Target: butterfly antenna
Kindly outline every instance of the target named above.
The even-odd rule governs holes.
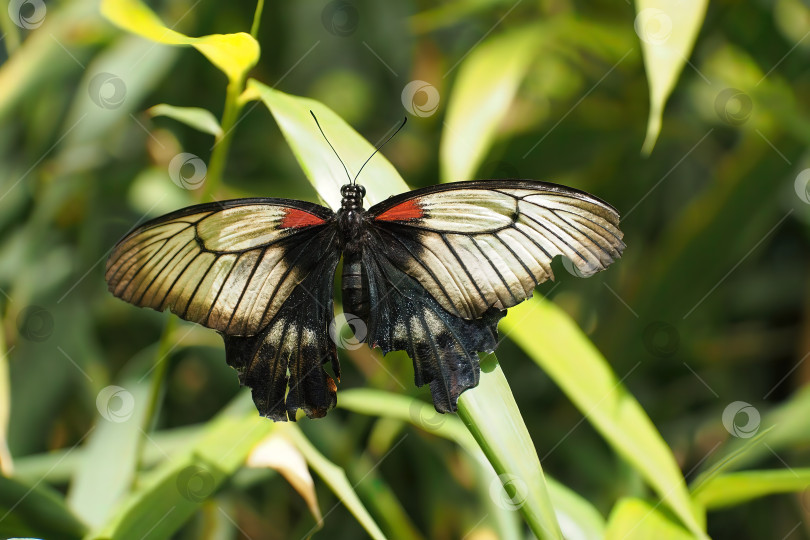
[[[331,143],[326,136],[317,119],[312,110],[310,110],[310,114],[311,114],[319,130],[329,146],[331,148],[343,167],[346,173],[350,183],[352,183],[352,179],[345,164],[342,160],[337,152]]]
[[[377,152],[399,132],[405,125],[407,121],[407,117],[405,117],[401,125],[397,128],[395,132],[386,139],[383,143],[376,147],[376,148],[369,158],[365,161],[354,178],[354,184],[365,166]]]

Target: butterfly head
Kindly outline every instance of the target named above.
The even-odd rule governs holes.
[[[352,184],[346,184],[341,187],[342,203],[342,208],[348,211],[351,210],[357,210],[362,208],[362,202],[366,192],[365,188],[362,185],[350,183]]]

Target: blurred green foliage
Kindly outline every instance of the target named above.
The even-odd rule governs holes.
[[[372,161],[363,174],[376,195],[399,191],[388,179],[400,176],[413,188],[451,180],[518,177],[554,181],[592,192],[620,209],[628,250],[610,270],[583,281],[555,260],[556,281],[537,288],[549,300],[528,318],[509,316],[516,335],[499,346],[499,363],[539,456],[561,527],[589,538],[695,537],[682,506],[660,503],[674,474],[650,464],[673,461],[693,488],[697,527],[708,507],[706,530],[712,538],[810,538],[810,489],[807,470],[810,444],[808,237],[810,221],[810,70],[810,7],[800,0],[709,4],[695,43],[658,58],[680,23],[667,30],[667,10],[678,2],[611,2],[455,0],[439,3],[320,2],[266,3],[255,27],[255,3],[172,0],[151,5],[170,27],[189,36],[255,31],[262,55],[247,75],[278,91],[319,101],[373,145],[408,116],[409,124],[383,151],[389,161]],[[338,397],[339,407],[324,419],[281,427],[256,417],[213,332],[183,323],[167,326],[168,315],[133,308],[107,294],[102,272],[108,250],[135,222],[202,200],[256,195],[329,200],[324,187],[312,188],[295,158],[326,181],[342,181],[299,142],[319,135],[310,127],[297,144],[288,134],[297,117],[286,107],[239,94],[246,81],[238,69],[225,76],[195,50],[152,43],[117,28],[102,17],[96,0],[9,1],[0,13],[0,303],[0,465],[0,537],[78,538],[90,531],[122,538],[298,538],[313,534],[332,537],[462,538],[525,537],[517,478],[501,482],[459,419],[431,414],[426,390],[413,388],[411,362],[403,355],[348,351]],[[290,439],[317,477],[312,484],[324,520],[320,524],[283,470],[244,467],[246,455],[268,434]],[[648,158],[639,154],[647,133],[653,69],[676,74],[659,137]],[[366,143],[347,136],[332,141],[353,171]],[[195,160],[171,163],[182,152],[208,163],[209,176],[195,189]],[[632,441],[638,431],[656,450],[656,458]],[[606,395],[592,389],[616,383]],[[672,450],[659,445],[654,426]]]

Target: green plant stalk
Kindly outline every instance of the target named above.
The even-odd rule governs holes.
[[[463,393],[458,400],[458,414],[499,476],[510,500],[505,502],[512,508],[520,511],[533,533],[540,539],[563,539],[557,520],[537,453],[505,377],[493,353],[482,359],[480,381],[478,386]]]
[[[258,39],[258,33],[260,26],[261,18],[263,10],[264,4],[264,0],[258,0],[257,5],[255,11],[250,33],[254,39]]]
[[[233,130],[244,102],[239,99],[244,89],[244,80],[233,80],[228,84],[223,114],[221,122],[222,134],[216,138],[209,162],[205,188],[202,195],[202,200],[206,200],[215,195],[221,183],[228,152],[232,140]]]
[[[0,475],[9,476],[13,473],[13,464],[12,459],[7,442],[7,437],[11,403],[9,373],[9,364],[7,359],[9,351],[6,349],[6,345],[4,333],[4,325],[0,323]]]
[[[136,453],[137,464],[135,474],[133,478],[133,490],[137,487],[138,471],[142,471],[144,464],[144,449],[147,435],[154,424],[158,409],[161,394],[169,363],[167,356],[171,350],[171,338],[177,326],[177,318],[170,314],[167,320],[162,333],[155,358],[154,371],[152,377],[149,398],[141,429],[141,434],[138,439]]]

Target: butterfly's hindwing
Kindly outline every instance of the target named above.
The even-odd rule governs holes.
[[[449,312],[467,319],[476,319],[492,308],[503,310],[530,297],[535,286],[552,277],[551,261],[557,254],[567,257],[581,275],[587,276],[604,269],[621,255],[624,245],[618,225],[619,215],[609,205],[586,193],[553,184],[520,180],[508,181],[493,180],[446,184],[406,193],[375,205],[368,212],[368,224],[384,232],[387,255],[416,280]]]
[[[465,390],[477,386],[479,378],[479,363],[478,352],[491,352],[497,344],[497,323],[505,313],[492,309],[473,321],[449,313],[415,280],[384,255],[388,251],[382,246],[380,237],[372,236],[363,251],[363,264],[368,280],[370,304],[372,308],[369,318],[368,343],[380,347],[384,353],[396,350],[405,350],[413,362],[416,386],[429,384],[436,409],[442,412],[457,411],[457,398]]]
[[[299,407],[310,417],[321,417],[336,404],[336,384],[322,366],[331,362],[336,376],[341,377],[334,344],[328,336],[328,327],[333,315],[333,279],[339,257],[334,230],[331,235],[324,233],[305,255],[309,259],[318,260],[318,264],[295,288],[262,332],[253,337],[239,337],[224,335],[227,362],[238,371],[241,384],[251,387],[254,403],[261,414],[277,421],[289,419],[294,420]]]

